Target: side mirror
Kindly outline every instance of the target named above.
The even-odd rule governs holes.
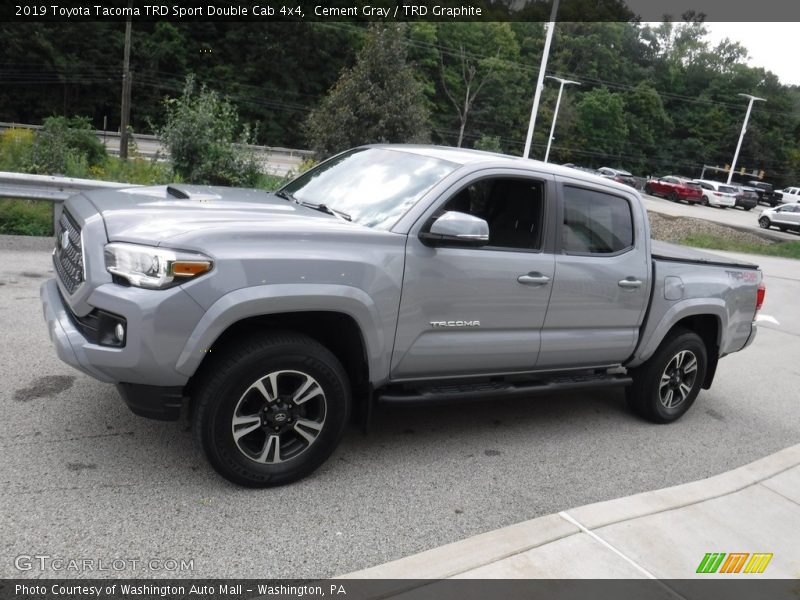
[[[428,246],[468,246],[477,247],[486,245],[489,241],[489,226],[485,220],[475,216],[456,211],[448,211],[434,220],[427,231],[420,233],[420,239]]]

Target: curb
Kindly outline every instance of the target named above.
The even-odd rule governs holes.
[[[411,579],[420,580],[449,578],[581,532],[583,528],[592,529],[688,506],[737,492],[800,465],[800,443],[736,469],[702,480],[613,500],[583,506],[561,513],[540,517],[429,550],[397,560],[340,576],[339,579]],[[410,587],[398,582],[395,592],[405,591]]]

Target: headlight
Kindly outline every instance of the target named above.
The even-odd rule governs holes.
[[[126,243],[112,243],[105,246],[104,254],[107,270],[114,275],[125,279],[133,286],[151,289],[164,289],[177,285],[211,270],[213,263],[211,259],[201,254]]]

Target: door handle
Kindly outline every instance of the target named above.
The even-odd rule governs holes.
[[[519,276],[517,280],[520,284],[538,286],[545,285],[550,281],[550,277],[549,277],[538,272],[534,272]]]
[[[640,288],[643,282],[641,280],[637,280],[632,278],[627,278],[619,281],[618,284],[619,286],[626,289],[633,289]]]

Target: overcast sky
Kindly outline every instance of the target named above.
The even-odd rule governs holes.
[[[775,73],[784,84],[800,85],[800,58],[796,50],[800,33],[800,23],[792,22],[777,23],[765,22],[710,22],[705,24],[709,30],[709,39],[714,45],[726,37],[739,42],[748,49],[750,66],[762,67]]]

